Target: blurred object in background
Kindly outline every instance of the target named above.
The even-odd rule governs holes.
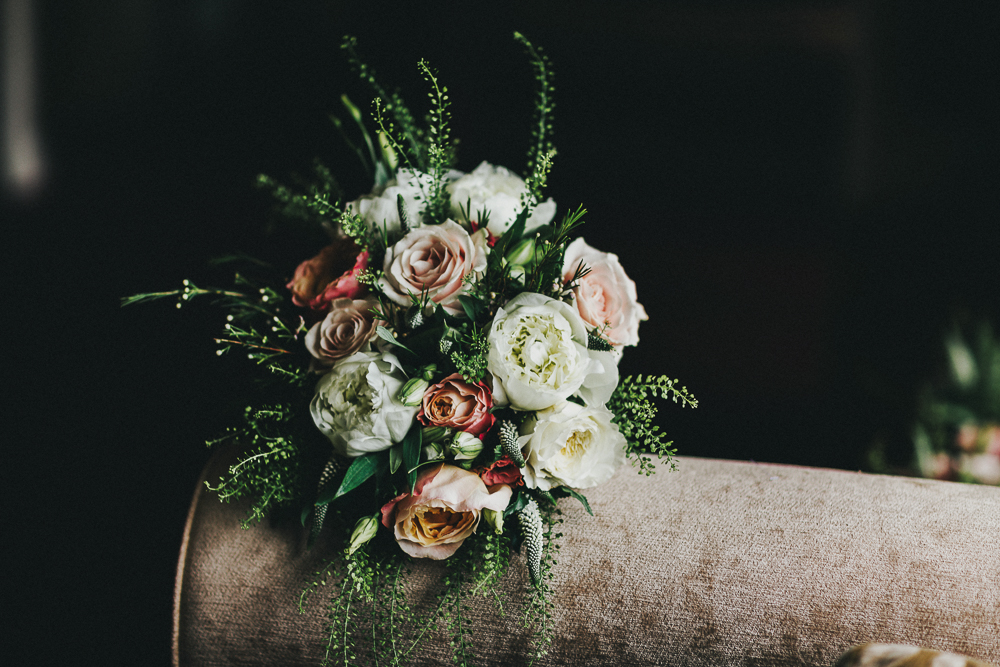
[[[3,8],[2,39],[3,92],[0,113],[3,134],[2,149],[4,188],[12,193],[13,198],[21,200],[33,199],[43,188],[45,177],[45,163],[39,129],[36,105],[36,86],[35,43],[32,0],[6,0]]]
[[[915,423],[912,429],[912,462],[894,462],[887,458],[883,442],[877,440],[870,454],[871,466],[881,472],[908,472],[930,478],[993,485],[1000,485],[1000,338],[996,337],[987,319],[957,318],[943,338],[943,349],[946,369],[936,381],[927,381],[919,391]]]

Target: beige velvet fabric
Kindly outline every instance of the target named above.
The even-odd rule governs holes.
[[[555,581],[557,633],[545,665],[832,665],[850,647],[867,642],[899,643],[961,653],[987,662],[1000,662],[1000,489],[839,471],[679,457],[677,472],[641,477],[627,465],[610,482],[586,492],[596,516],[590,517],[574,499],[560,500],[566,520]],[[323,556],[324,543],[307,553],[302,529],[295,520],[240,530],[241,506],[221,504],[213,494],[197,490],[179,563],[175,604],[175,663],[183,667],[210,665],[306,665],[320,662],[323,616],[322,593],[301,616],[297,609],[298,593]],[[519,626],[519,605],[527,578],[519,555],[503,585],[511,599],[501,616],[492,600],[477,598],[470,612],[478,628],[476,642],[479,665],[524,665],[526,634]],[[426,644],[416,664],[452,664],[446,639],[439,635]],[[414,591],[424,591],[440,575],[440,564],[421,561],[414,570]],[[212,460],[206,473],[214,479],[227,463],[224,456]]]

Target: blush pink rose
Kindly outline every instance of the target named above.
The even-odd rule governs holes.
[[[350,239],[344,239],[326,246],[314,257],[301,263],[296,269],[292,279],[286,286],[292,293],[292,300],[295,305],[322,311],[336,298],[356,298],[364,288],[357,283],[356,276],[367,267],[367,251],[359,253],[359,249]]]
[[[314,325],[306,334],[305,345],[310,354],[317,359],[317,365],[324,367],[332,366],[336,362],[352,355],[362,349],[374,336],[380,320],[376,320],[371,308],[377,306],[377,301],[360,299],[354,300],[344,298],[335,300],[330,305],[330,310],[324,319]]]
[[[446,559],[455,553],[465,539],[475,532],[480,521],[482,510],[488,509],[501,513],[507,506],[512,494],[511,487],[504,485],[488,488],[476,473],[453,466],[442,464],[424,469],[417,480],[413,494],[401,494],[381,508],[382,524],[393,530],[396,541],[405,553],[415,558]]]
[[[484,483],[489,487],[498,484],[505,484],[513,486],[524,486],[523,475],[517,465],[508,456],[504,456],[499,459],[485,468],[480,470],[479,474]]]
[[[493,426],[496,417],[489,411],[493,406],[492,393],[484,383],[469,384],[460,373],[454,373],[436,384],[429,387],[424,393],[418,419],[423,425],[449,427],[480,437]]]
[[[591,327],[599,329],[612,344],[619,347],[637,345],[639,341],[638,332],[639,322],[649,319],[642,305],[638,303],[635,283],[625,273],[616,255],[599,251],[585,243],[582,238],[577,238],[567,248],[564,259],[563,282],[571,281],[580,263],[591,270],[573,287],[574,305],[583,320]]]
[[[411,305],[411,295],[418,298],[424,292],[431,301],[440,305],[450,314],[460,316],[465,313],[457,297],[465,293],[465,276],[480,274],[487,268],[487,235],[484,229],[471,235],[459,224],[450,219],[439,225],[428,225],[411,230],[387,252],[385,256],[381,286],[388,297],[401,306]]]

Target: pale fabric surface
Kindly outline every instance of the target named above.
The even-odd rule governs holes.
[[[677,472],[641,477],[628,465],[609,482],[586,493],[596,516],[590,518],[572,498],[560,501],[566,520],[555,582],[557,631],[547,665],[832,665],[850,647],[868,642],[912,644],[1000,664],[1000,489],[826,470],[680,457]],[[191,512],[175,597],[175,660],[180,666],[211,665],[318,664],[323,613],[321,596],[301,616],[297,609],[298,593],[323,556],[323,543],[306,553],[303,532],[296,519],[240,530],[241,506],[221,504],[212,494],[199,490]],[[476,644],[480,665],[522,665],[526,635],[518,626],[518,608],[526,582],[520,556],[503,584],[512,598],[504,618],[490,601],[478,597],[470,613],[479,629]],[[452,664],[447,642],[439,636],[424,646],[420,664]],[[415,589],[424,590],[440,573],[439,564],[421,562],[414,570]],[[209,465],[213,480],[226,463],[218,458]]]
[[[867,644],[852,649],[839,660],[836,667],[992,667],[986,663],[953,653],[935,651],[912,646],[880,644]]]

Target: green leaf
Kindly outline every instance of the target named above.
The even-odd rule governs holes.
[[[517,492],[507,507],[504,511],[504,518],[519,511],[527,505],[529,498],[526,493]]]
[[[390,474],[394,474],[398,470],[403,458],[402,455],[402,445],[395,445],[389,449],[389,457],[390,465],[389,470]]]
[[[581,502],[587,512],[593,517],[593,513],[586,497],[581,494],[572,488],[563,486],[561,489],[565,494],[567,496],[572,497]]]
[[[375,473],[378,463],[376,454],[370,453],[356,458],[348,469],[340,486],[334,494],[332,487],[328,487],[317,497],[316,506],[324,505],[350,492],[362,484]]]
[[[470,321],[475,322],[479,309],[480,304],[478,300],[466,295],[459,295],[458,298],[466,314]]]
[[[416,422],[403,439],[402,448],[403,465],[407,471],[407,480],[410,492],[414,491],[417,474],[415,469],[418,467],[422,443],[422,427]]]
[[[377,334],[383,339],[392,344],[397,346],[415,356],[419,356],[417,354],[405,346],[396,339],[392,332],[388,330],[385,326],[379,325],[377,328]]]

